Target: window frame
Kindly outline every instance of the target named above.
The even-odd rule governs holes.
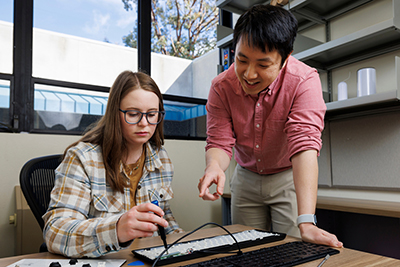
[[[3,122],[10,125],[13,132],[21,132],[51,134],[79,135],[83,132],[71,132],[52,130],[44,130],[34,129],[34,92],[35,84],[39,84],[62,87],[66,87],[74,89],[80,89],[92,91],[109,92],[109,87],[86,84],[64,81],[33,77],[32,75],[33,59],[32,53],[33,39],[33,8],[34,0],[14,0],[14,18],[13,41],[13,74],[0,73],[0,79],[10,80],[10,95],[9,122]],[[195,98],[175,95],[163,94],[163,99],[176,102],[203,105],[207,103],[206,99]],[[169,139],[200,140],[205,140],[205,137],[170,135],[164,138]],[[142,70],[151,66],[146,63],[147,58],[140,58],[138,68]],[[141,46],[143,51],[148,54],[151,44],[142,42]],[[148,10],[148,6],[142,4],[144,10]],[[138,50],[139,55],[142,53]],[[139,13],[144,11],[138,11]]]

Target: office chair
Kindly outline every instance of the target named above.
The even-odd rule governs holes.
[[[62,154],[55,154],[57,155],[52,155],[34,158],[25,163],[20,172],[20,186],[24,196],[28,204],[41,228],[43,231],[44,223],[42,217],[47,210],[50,199],[50,193],[54,186],[55,174],[55,170],[61,162],[62,158]],[[40,252],[46,252],[47,248],[44,242],[40,248]]]

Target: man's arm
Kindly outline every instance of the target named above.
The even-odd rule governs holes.
[[[293,175],[294,183],[296,191],[298,206],[298,214],[314,214],[316,207],[318,184],[318,171],[317,150],[306,150],[308,151],[303,151],[296,154],[292,157]],[[337,238],[336,236],[325,231],[310,223],[301,223],[299,227],[303,241],[327,245],[334,247],[342,247],[343,245]]]
[[[200,180],[198,185],[199,193],[199,197],[201,197],[205,200],[215,200],[219,199],[219,196],[223,194],[225,181],[226,180],[224,171],[228,168],[230,162],[230,158],[227,153],[223,150],[218,148],[209,148],[206,153],[206,167],[205,172],[203,176]],[[217,191],[212,194],[209,191],[209,187],[213,184],[217,184]]]

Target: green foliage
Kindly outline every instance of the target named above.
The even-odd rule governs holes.
[[[152,0],[152,6],[151,14],[152,22],[152,51],[157,53],[190,59],[196,58],[215,48],[216,46],[216,27],[218,20],[218,11],[214,0],[166,0],[162,1]],[[123,41],[126,46],[137,48],[137,22],[134,28],[128,35],[123,37]],[[124,7],[127,11],[136,12],[137,0],[122,0]]]

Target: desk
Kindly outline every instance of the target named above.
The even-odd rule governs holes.
[[[400,260],[371,254],[349,249],[341,248],[339,254],[331,256],[328,261],[326,261],[323,267],[335,267],[339,266],[354,267],[382,266],[391,267],[400,266]],[[155,246],[161,246],[162,243],[159,237],[149,237],[151,238],[136,239],[133,243],[130,248],[111,254],[105,256],[102,258],[115,259],[126,259],[127,261],[123,266],[128,266],[128,264],[136,260],[131,252],[131,250]],[[0,259],[0,266],[7,266],[24,258],[65,259],[64,257],[46,252],[5,258]],[[227,234],[220,227],[202,229],[182,241],[184,241],[203,238],[218,235]],[[286,237],[284,240],[263,245],[243,249],[244,252],[258,248],[272,246],[298,240],[291,237]],[[239,225],[230,225],[225,227],[233,233],[235,232],[252,229],[251,227]],[[297,266],[306,267],[316,267],[323,260],[321,259],[313,261]],[[167,237],[168,244],[172,242],[184,234],[174,234]],[[186,264],[202,261],[211,257],[206,257],[184,262]],[[165,266],[178,266],[183,264],[182,262],[178,264],[164,265]],[[147,264],[144,266],[152,266]]]

